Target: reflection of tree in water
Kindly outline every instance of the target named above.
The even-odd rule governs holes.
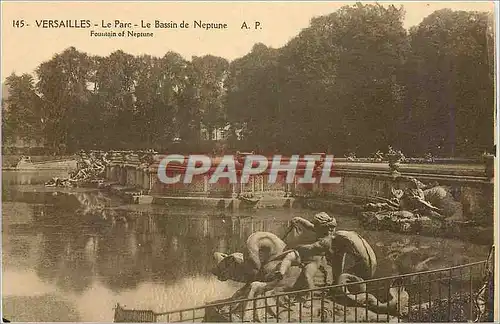
[[[27,258],[29,253],[31,252],[31,247],[30,243],[27,239],[26,237],[12,237],[9,241],[10,248],[9,251],[9,259],[10,257],[17,258]]]
[[[287,225],[286,221],[282,224],[274,220],[256,219],[249,217],[242,217],[218,215],[189,216],[153,215],[145,213],[136,218],[134,229],[139,237],[147,237],[150,241],[155,242],[151,253],[156,256],[151,258],[153,275],[156,280],[162,280],[166,283],[172,283],[188,276],[203,275],[208,275],[214,265],[213,254],[216,251],[233,252],[242,250],[249,235],[255,231],[284,231],[283,226]],[[153,228],[155,229],[155,233],[148,232]],[[151,223],[156,225],[151,227]],[[144,256],[140,257],[144,260]]]
[[[270,214],[263,217],[232,214],[215,214],[191,212],[179,215],[179,211],[172,212],[168,209],[139,211],[107,208],[105,197],[95,197],[93,193],[82,193],[78,195],[79,205],[88,207],[93,212],[84,214],[51,206],[36,207],[37,223],[42,230],[43,241],[36,271],[43,280],[52,282],[66,290],[81,291],[89,287],[95,279],[114,291],[136,288],[141,282],[153,282],[170,285],[188,277],[201,276],[210,276],[210,270],[214,266],[213,255],[215,251],[230,253],[243,251],[248,236],[256,231],[270,231],[282,237],[287,228],[290,217],[275,220]],[[419,270],[417,266],[426,267],[446,266],[450,257],[441,254],[439,264],[422,262],[436,251],[436,245],[447,244],[435,239],[391,234],[359,229],[359,233],[373,246],[378,260],[378,269],[376,277]],[[290,234],[284,241],[291,246],[313,240],[314,236]],[[347,223],[341,221],[341,229],[349,229]],[[438,250],[446,250],[447,245],[441,245]],[[431,242],[427,246],[422,242]]]
[[[41,279],[48,282],[54,283],[62,289],[81,292],[88,288],[91,284],[93,275],[92,270],[93,265],[85,256],[85,248],[90,237],[89,234],[75,227],[65,228],[59,227],[46,227],[42,229],[43,236],[41,252],[36,268],[36,272]]]
[[[42,238],[42,235],[34,235],[29,232],[27,233],[22,231],[18,232],[14,230],[13,232],[5,231],[5,226],[2,238],[2,243],[3,265],[4,269],[13,267],[18,270],[25,269],[30,269],[38,264],[39,257]]]
[[[129,288],[133,286],[130,274],[134,274],[138,282],[143,280],[162,282],[167,284],[172,283],[189,276],[208,275],[213,265],[213,252],[219,250],[221,246],[230,249],[241,248],[243,240],[234,240],[232,218],[221,218],[205,216],[196,217],[161,215],[156,215],[145,212],[136,212],[132,215],[128,215],[127,219],[131,219],[128,229],[121,229],[120,235],[116,228],[100,241],[99,258],[100,275],[106,278],[107,284],[116,288]],[[136,253],[131,253],[132,245],[126,242],[135,237]]]
[[[376,254],[379,259],[379,269],[378,273],[381,275],[396,274],[404,274],[430,270],[477,261],[477,260],[467,255],[453,255],[452,249],[451,245],[453,241],[444,239],[415,236],[397,236],[390,239],[386,238],[378,241],[374,240],[372,245]]]
[[[85,251],[87,244],[91,237],[88,233],[81,232],[80,234],[70,236],[67,242],[65,254],[61,266],[61,275],[58,284],[66,290],[72,290],[78,292],[82,292],[89,288],[92,283],[93,277],[93,264],[86,258]]]
[[[134,215],[127,215],[127,219],[131,220],[128,227],[115,225],[107,234],[102,236],[99,243],[98,256],[98,272],[105,284],[115,291],[137,287],[140,282],[149,281],[154,281],[166,283],[173,283],[187,276],[198,274],[202,271],[206,271],[207,266],[205,260],[210,247],[202,237],[193,236],[188,234],[186,223],[173,219],[166,219],[146,213],[134,213]]]
[[[212,254],[211,248],[214,243],[207,236],[207,223],[206,218],[181,217],[168,217],[145,215],[146,216],[136,221],[140,222],[152,218],[156,220],[156,226],[157,232],[153,235],[158,243],[154,248],[156,257],[153,260],[152,268],[155,278],[163,280],[166,283],[172,283],[180,279],[190,276],[207,273],[208,261]]]
[[[86,209],[87,213],[83,215],[64,213],[57,217],[57,226],[64,228],[64,233],[55,234],[46,229],[46,239],[44,243],[44,256],[39,267],[45,278],[52,276],[52,280],[60,276],[59,285],[77,290],[85,289],[90,283],[94,270],[98,274],[105,285],[115,291],[134,288],[141,282],[152,281],[170,284],[189,276],[208,275],[213,265],[213,251],[230,252],[243,251],[247,237],[255,231],[270,231],[282,236],[288,225],[288,221],[269,218],[227,215],[203,215],[199,216],[183,215],[169,215],[147,212],[134,212],[127,210],[111,210],[104,208],[106,201],[93,193],[78,193],[76,197]],[[84,233],[93,235],[98,242],[95,260],[90,260],[85,257],[85,248],[89,243],[90,237]],[[382,273],[394,273],[393,264],[384,264],[384,260],[378,260]],[[290,235],[285,241],[292,246],[297,243],[302,243],[303,236],[297,237]],[[374,246],[377,256],[389,254],[388,246]],[[126,219],[127,223],[113,222],[101,213],[113,215],[114,219]],[[44,219],[51,219],[51,215],[45,215]],[[407,247],[409,242],[404,242],[400,244]]]
[[[105,235],[101,235],[100,237],[97,255],[97,271],[104,284],[114,291],[136,287],[142,280],[141,272],[139,268],[145,264],[137,263],[135,257],[142,253],[137,253],[137,243],[135,233],[127,227],[120,224],[110,229]]]
[[[141,282],[152,281],[170,284],[190,276],[208,275],[213,265],[213,252],[225,248],[233,251],[240,250],[244,243],[244,239],[235,238],[234,229],[241,225],[234,217],[217,217],[203,216],[197,217],[156,215],[148,213],[141,213],[126,211],[112,211],[119,217],[123,217],[129,220],[128,224],[116,223],[105,230],[97,231],[90,226],[90,221],[84,218],[70,226],[60,226],[66,222],[61,222],[55,226],[43,227],[43,236],[42,253],[37,271],[42,278],[58,284],[61,288],[82,291],[90,285],[93,277],[98,275],[101,282],[114,291],[134,288]]]
[[[42,233],[43,237],[41,245],[39,261],[36,267],[37,274],[43,281],[52,282],[57,279],[59,273],[58,269],[60,262],[64,257],[65,249],[65,244],[62,233],[57,233],[57,229],[52,227],[53,228],[43,228]]]
[[[34,208],[36,224],[41,228],[43,239],[40,258],[36,270],[38,275],[43,280],[55,283],[65,290],[80,292],[88,288],[91,284],[95,273],[107,259],[98,257],[103,254],[98,249],[89,254],[97,253],[97,257],[89,256],[88,246],[98,244],[100,233],[104,233],[105,243],[101,246],[106,254],[106,238],[121,239],[122,235],[108,234],[111,222],[104,219],[107,198],[101,193],[95,192],[77,192],[65,193],[57,192],[58,199],[63,203],[55,206],[47,205],[39,205]],[[68,209],[69,204],[77,208]]]
[[[92,192],[79,192],[69,194],[79,202],[80,209],[71,211],[49,206],[38,208],[38,223],[43,230],[42,254],[37,269],[40,277],[58,284],[61,288],[81,291],[90,285],[93,277],[98,276],[100,281],[112,290],[133,289],[141,282],[152,281],[170,284],[190,276],[209,275],[213,265],[213,252],[224,250],[228,252],[242,251],[247,237],[254,231],[259,230],[283,231],[283,224],[277,223],[273,219],[267,220],[233,216],[203,214],[198,216],[159,213],[112,209],[107,208],[108,202],[106,197]],[[122,223],[119,219],[127,220]]]
[[[41,228],[43,239],[41,254],[36,271],[43,280],[56,283],[60,287],[66,290],[82,291],[89,287],[96,274],[102,276],[104,282],[114,290],[125,288],[135,287],[142,277],[137,274],[137,264],[143,264],[134,260],[138,253],[135,232],[129,231],[123,223],[113,223],[106,215],[118,215],[114,211],[104,208],[103,197],[92,193],[77,193],[70,196],[78,200],[82,208],[78,210],[68,211],[66,209],[49,206],[38,207],[36,211],[37,224]],[[147,255],[146,251],[141,251],[140,255]],[[147,243],[141,245],[147,248]]]

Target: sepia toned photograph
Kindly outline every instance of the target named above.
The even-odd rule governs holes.
[[[496,206],[497,96],[497,5],[494,1],[464,2],[298,2],[140,2],[2,1],[1,157],[2,315],[3,322],[336,322],[498,322],[495,263],[497,235]]]

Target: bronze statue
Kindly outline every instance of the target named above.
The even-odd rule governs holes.
[[[345,260],[347,255],[353,257],[355,264],[349,269],[349,273],[357,275],[365,279],[369,279],[373,277],[377,264],[375,253],[371,247],[358,233],[351,231],[336,231],[337,223],[336,219],[323,212],[315,215],[312,222],[299,217],[293,219],[292,223],[295,228],[311,230],[316,233],[317,240],[315,243],[297,246],[295,249],[303,260],[302,262],[306,261],[313,256],[324,256],[328,264],[332,267],[334,278],[334,282],[338,282],[339,276],[344,272]]]
[[[220,281],[231,280],[246,283],[244,287],[238,290],[229,300],[248,299],[256,297],[270,291],[276,293],[315,287],[314,278],[319,270],[325,271],[327,261],[334,270],[334,281],[339,284],[351,277],[341,276],[345,272],[344,268],[346,255],[353,256],[356,265],[347,270],[358,278],[368,279],[373,277],[377,264],[376,258],[372,248],[360,235],[352,231],[336,231],[337,221],[326,213],[320,213],[315,215],[312,222],[299,217],[293,219],[291,228],[285,236],[294,229],[303,230],[312,230],[316,233],[317,241],[311,244],[300,245],[290,250],[285,250],[286,244],[273,233],[263,232],[255,232],[248,238],[245,253],[226,254],[218,252],[214,254],[217,264],[213,272]],[[247,302],[234,307],[246,309]],[[301,275],[304,280],[300,281]]]
[[[448,205],[452,204],[457,205],[450,193],[443,187],[436,184],[426,185],[411,176],[408,180],[409,184],[407,188],[401,189],[391,188],[392,198],[375,197],[379,202],[365,204],[365,209],[368,211],[383,212],[387,211],[406,212],[423,216],[427,216],[439,219],[443,219],[450,215],[446,215],[457,211],[447,211],[442,209],[440,205]]]
[[[292,263],[298,263],[303,265],[306,274],[306,278],[309,284],[309,288],[314,288],[313,279],[314,275],[318,270],[325,271],[323,267],[318,267],[318,258],[322,258],[326,256],[326,251],[320,251],[313,245],[299,245],[293,250],[286,254],[281,265],[279,270],[275,274],[275,276],[278,280],[282,278]],[[315,215],[312,222],[300,217],[296,217],[291,221],[292,226],[287,234],[294,229],[299,231],[306,230],[314,231],[316,235],[316,239],[319,243],[322,240],[328,240],[328,237],[334,234],[337,224],[336,219],[323,212]]]
[[[275,234],[267,232],[255,232],[247,239],[247,248],[245,253],[236,253],[228,254],[217,252],[213,253],[217,264],[212,273],[221,281],[231,280],[244,283],[246,284],[227,300],[249,299],[263,294],[268,291],[272,291],[276,293],[307,288],[303,283],[299,280],[303,271],[299,264],[294,263],[287,271],[282,279],[278,280],[273,276],[279,268],[282,261],[289,251],[284,251],[286,244],[278,237]],[[244,302],[232,306],[234,313],[240,308],[246,309],[248,303]],[[258,318],[253,318],[254,321],[258,321]],[[280,305],[286,308],[286,305]]]

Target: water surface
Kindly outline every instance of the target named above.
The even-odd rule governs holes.
[[[113,321],[113,306],[119,303],[129,308],[161,311],[201,305],[205,302],[230,296],[239,285],[231,282],[220,282],[209,273],[213,265],[212,255],[214,251],[227,252],[241,251],[248,236],[255,231],[270,231],[282,236],[286,231],[289,220],[295,216],[310,218],[315,212],[308,210],[270,209],[233,213],[207,209],[129,205],[123,205],[118,201],[99,192],[86,189],[60,190],[39,185],[50,178],[42,174],[4,172],[3,187],[2,243],[3,247],[3,301],[4,317],[17,321]],[[425,265],[431,269],[483,260],[487,257],[489,247],[448,239],[404,235],[363,229],[352,215],[337,214],[340,229],[357,231],[373,246],[379,262],[377,277],[420,270],[422,260],[435,257]],[[285,240],[291,245],[308,240],[291,235]],[[75,211],[95,208],[101,206],[94,212],[83,216]]]

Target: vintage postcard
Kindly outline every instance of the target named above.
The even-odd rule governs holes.
[[[2,99],[2,319],[17,322],[490,322],[498,320],[495,264],[496,220],[496,97],[498,12],[494,1],[472,2],[284,2],[2,1]]]

